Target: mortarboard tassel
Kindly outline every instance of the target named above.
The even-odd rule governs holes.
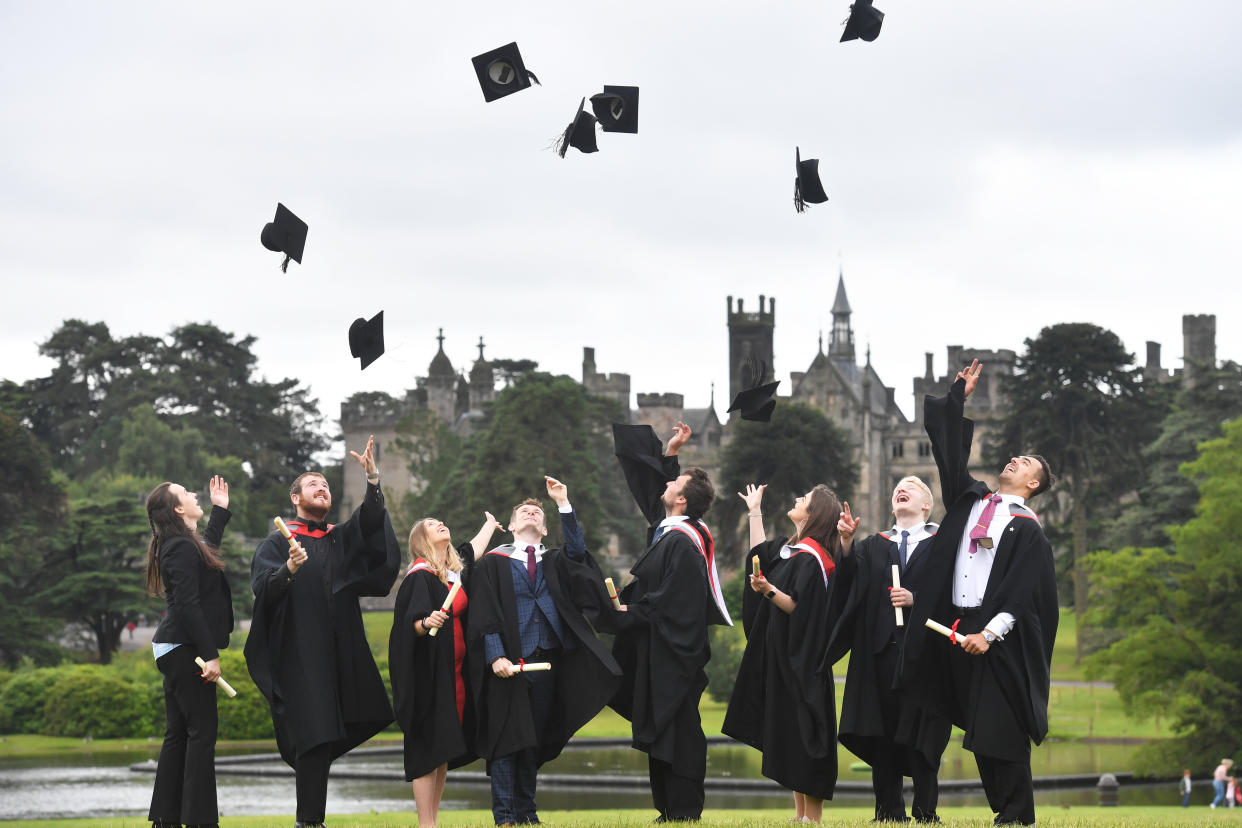
[[[292,256],[286,255],[282,263],[281,267],[282,273],[287,273],[287,268]]]
[[[799,179],[795,179],[795,188],[794,201],[796,212],[800,214],[804,212],[808,207],[802,197],[800,183]]]
[[[555,140],[554,148],[561,159],[565,158],[567,151],[570,145],[570,137],[576,123],[571,122],[561,135]]]
[[[530,81],[537,85],[542,85],[534,73],[529,70],[526,70],[526,73]]]

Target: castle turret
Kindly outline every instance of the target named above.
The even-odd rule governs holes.
[[[444,337],[442,327],[437,336],[439,348],[429,364],[427,376],[424,383],[427,393],[427,405],[433,411],[446,423],[451,424],[455,422],[457,411],[457,375],[443,348]]]
[[[775,375],[773,348],[774,316],[775,298],[769,300],[765,311],[766,296],[760,295],[758,313],[744,312],[743,300],[738,300],[736,313],[733,307],[733,296],[727,297],[729,344],[730,383],[729,390],[731,400],[742,390],[771,380]],[[738,412],[732,412],[730,419],[736,417]]]

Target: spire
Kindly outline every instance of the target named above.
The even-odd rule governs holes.
[[[852,313],[846,294],[842,269],[839,275],[839,280],[832,310],[833,315],[842,314],[848,315]]]
[[[479,355],[478,359],[480,362],[485,361],[484,352],[484,343],[483,338],[481,335],[478,343]]]
[[[710,385],[709,410],[714,410],[714,380]]]
[[[821,355],[823,352],[823,332],[822,327],[819,332],[818,341],[818,351]]]
[[[455,379],[455,372],[443,348],[445,337],[441,327],[436,338],[439,346],[428,368],[428,379],[451,380]]]
[[[829,347],[828,356],[835,358],[847,359],[852,362],[855,358],[854,341],[853,334],[850,323],[851,309],[846,295],[842,268],[839,277],[836,295],[832,309],[833,323]]]

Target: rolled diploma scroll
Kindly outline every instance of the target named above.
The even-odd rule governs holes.
[[[532,663],[526,663],[518,665],[518,672],[543,671],[551,670],[552,666],[549,662],[534,662]]]
[[[296,542],[292,534],[280,516],[273,518],[273,522],[276,527],[289,543],[290,548],[294,548]]]
[[[892,567],[892,585],[895,590],[901,587],[900,580],[900,568],[895,563]],[[897,627],[904,627],[904,618],[901,606],[895,606],[895,623]]]
[[[221,677],[215,680],[219,687],[231,698],[237,695],[236,691]],[[195,660],[200,669],[205,669],[206,665],[201,657],[196,656]]]
[[[607,577],[604,581],[609,595],[614,606],[617,610],[621,610],[621,605],[612,577]]]
[[[762,575],[760,567],[759,555],[752,556],[752,572],[755,577],[759,577]]]
[[[953,630],[929,618],[925,620],[925,626],[930,629],[943,635],[952,641],[956,636]]]
[[[439,610],[446,613],[451,606],[462,583],[458,581],[453,583],[443,604]],[[440,628],[430,628],[429,635],[434,637]]]

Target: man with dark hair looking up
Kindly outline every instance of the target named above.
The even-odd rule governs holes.
[[[1034,512],[1026,505],[1029,500],[1052,486],[1054,479],[1045,460],[1038,455],[1015,456],[1002,469],[996,491],[970,475],[968,468],[973,438],[973,422],[963,416],[964,404],[976,386],[982,367],[977,360],[960,372],[946,397],[924,399],[924,420],[938,468],[946,513],[925,562],[935,570],[915,599],[907,639],[902,684],[926,689],[923,696],[965,731],[963,746],[974,753],[980,776],[997,825],[1035,824],[1030,757],[1031,743],[1039,744],[1046,735],[1050,661],[1058,623],[1056,576],[1051,547]],[[953,629],[951,640],[931,633],[923,624],[930,618]]]
[[[326,478],[315,471],[302,474],[292,484],[289,496],[298,516],[286,522],[294,540],[291,545],[276,531],[259,544],[252,563],[252,586],[255,596],[253,620],[244,651],[250,674],[269,703],[280,755],[295,770],[298,828],[323,824],[330,762],[385,728],[394,717],[387,693],[366,639],[359,603],[360,596],[387,596],[395,581],[401,555],[380,488],[372,436],[362,454],[350,451],[368,479],[361,505],[347,521],[333,526],[325,522],[333,501]]]
[[[650,426],[613,425],[618,455],[627,483],[650,524],[646,550],[631,569],[633,579],[622,592],[622,611],[614,613],[617,635],[613,650],[623,670],[622,685],[611,705],[632,722],[632,746],[647,753],[653,800],[661,821],[700,819],[703,806],[706,765],[706,741],[697,709],[707,682],[704,668],[709,659],[708,625],[733,624],[725,608],[715,565],[712,536],[701,518],[711,506],[715,493],[708,475],[700,467],[681,470],[676,455],[691,435],[691,427],[679,422],[665,454]]]

